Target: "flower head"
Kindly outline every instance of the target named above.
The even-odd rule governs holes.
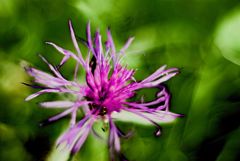
[[[107,40],[103,46],[100,33],[97,30],[93,40],[90,31],[90,24],[88,22],[86,36],[88,40],[82,40],[86,46],[88,50],[86,58],[84,58],[78,45],[71,22],[69,20],[69,25],[71,36],[75,49],[76,54],[68,50],[62,48],[51,42],[46,42],[64,55],[58,67],[62,67],[69,58],[76,60],[75,79],[70,81],[64,78],[59,71],[59,68],[52,66],[47,60],[41,56],[43,60],[49,67],[53,74],[52,75],[31,67],[26,67],[27,73],[34,78],[34,81],[40,85],[31,85],[41,90],[27,97],[26,101],[30,100],[42,94],[49,93],[67,93],[74,96],[75,101],[66,100],[62,100],[40,103],[41,106],[47,108],[60,108],[64,109],[62,113],[48,119],[49,122],[57,120],[67,115],[71,115],[70,125],[69,129],[58,139],[57,144],[66,143],[73,153],[78,152],[92,129],[93,124],[98,120],[104,120],[109,125],[109,135],[108,142],[112,161],[115,154],[120,154],[120,138],[123,134],[114,123],[114,120],[121,119],[130,119],[125,117],[127,115],[140,117],[158,127],[156,135],[160,135],[160,129],[158,123],[163,122],[168,122],[173,120],[180,115],[169,111],[169,105],[170,95],[161,83],[167,81],[178,73],[178,68],[172,68],[166,69],[166,65],[161,67],[151,75],[142,81],[135,81],[134,76],[135,70],[126,68],[120,64],[120,60],[124,55],[126,50],[134,39],[130,37],[126,43],[120,51],[116,51],[114,43],[109,29],[107,32]],[[158,88],[159,91],[155,100],[150,102],[138,101],[140,102],[130,102],[129,99],[135,95],[136,91],[143,88]],[[80,64],[84,70],[86,75],[86,84],[80,84],[77,79],[77,73]],[[82,110],[85,116],[80,120],[76,120],[78,110]]]

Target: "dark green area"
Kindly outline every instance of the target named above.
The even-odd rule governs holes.
[[[134,136],[126,140],[122,140],[122,151],[130,161],[235,161],[240,160],[240,131],[239,127],[240,119],[240,13],[240,2],[236,0],[125,0],[65,0],[0,0],[0,147],[0,161],[39,161],[46,160],[54,148],[55,141],[67,125],[69,117],[50,125],[42,127],[38,126],[41,121],[59,112],[54,110],[40,109],[36,103],[46,100],[53,100],[57,95],[45,95],[29,102],[24,102],[24,98],[35,91],[20,83],[32,81],[24,72],[23,67],[26,62],[47,72],[47,67],[37,55],[42,53],[52,64],[57,64],[61,58],[61,54],[57,53],[52,47],[46,45],[44,41],[52,41],[67,49],[73,49],[67,23],[71,18],[77,35],[85,38],[86,21],[90,20],[93,32],[98,26],[104,38],[106,29],[110,25],[117,48],[121,47],[129,36],[135,36],[135,41],[129,49],[124,63],[137,70],[136,79],[141,80],[156,70],[162,65],[166,64],[170,67],[176,67],[180,68],[181,73],[171,80],[165,83],[172,95],[171,106],[171,111],[184,114],[184,117],[171,124],[163,125],[163,135],[157,138],[153,135],[155,127],[136,125],[132,123],[118,123],[124,131],[134,130]],[[107,145],[91,136],[78,154],[72,159],[76,161],[103,161],[107,160]],[[64,67],[62,71],[67,78],[72,79],[74,65],[74,61],[70,61]],[[150,91],[145,91],[146,99],[154,99],[154,94]],[[84,75],[80,75],[79,79],[83,79]]]

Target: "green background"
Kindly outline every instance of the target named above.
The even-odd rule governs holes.
[[[42,109],[36,104],[41,101],[56,99],[56,95],[45,95],[26,103],[23,98],[36,91],[20,84],[23,82],[32,82],[23,70],[23,66],[27,63],[46,71],[48,67],[36,56],[40,53],[52,63],[57,64],[62,56],[43,42],[52,41],[65,48],[73,49],[67,23],[71,18],[77,35],[85,38],[86,23],[90,20],[94,31],[98,26],[104,38],[106,38],[105,31],[110,25],[116,45],[119,49],[129,36],[135,36],[134,42],[127,52],[124,62],[131,68],[137,69],[136,79],[141,80],[156,70],[162,65],[166,64],[170,67],[176,67],[180,68],[181,73],[166,83],[172,95],[171,106],[171,111],[186,115],[171,124],[163,125],[163,131],[162,136],[157,138],[153,135],[154,127],[140,125],[132,123],[117,123],[125,131],[134,129],[134,136],[126,140],[122,140],[122,151],[130,161],[235,161],[240,160],[240,131],[239,127],[240,117],[240,2],[236,0],[114,0],[70,0],[66,1],[58,0],[0,0],[0,161],[24,161],[61,160],[54,159],[55,141],[67,125],[69,118],[64,119],[48,126],[40,127],[38,123],[60,111]],[[72,160],[77,161],[104,161],[109,159],[106,142],[90,136],[80,151]],[[72,60],[64,66],[62,71],[67,78],[72,79],[74,63]],[[154,94],[150,91],[142,92],[147,99],[154,99]],[[85,76],[80,74],[78,79],[82,80]]]

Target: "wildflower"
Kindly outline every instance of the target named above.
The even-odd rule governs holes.
[[[136,81],[133,76],[136,70],[128,69],[120,64],[120,60],[124,55],[125,51],[132,42],[134,38],[130,38],[119,52],[117,52],[109,29],[107,32],[107,40],[104,47],[102,41],[99,31],[96,32],[94,39],[92,39],[90,29],[90,22],[87,26],[87,39],[84,43],[88,49],[87,55],[85,59],[83,57],[77,42],[71,22],[69,20],[69,26],[72,40],[77,54],[68,50],[62,48],[51,42],[46,42],[64,55],[58,67],[62,67],[69,58],[73,58],[76,62],[75,74],[74,75],[75,79],[71,81],[64,78],[56,67],[50,64],[46,59],[41,56],[43,60],[49,67],[53,74],[52,75],[31,67],[26,67],[27,73],[34,78],[34,80],[38,85],[32,85],[33,88],[39,88],[39,91],[27,97],[26,102],[42,94],[49,93],[58,93],[60,94],[67,93],[74,96],[75,101],[65,100],[61,100],[39,103],[43,108],[61,108],[65,110],[61,113],[48,119],[49,122],[55,121],[67,115],[71,115],[70,125],[69,129],[57,140],[57,145],[64,143],[70,148],[72,153],[76,153],[81,147],[92,129],[94,122],[102,120],[108,124],[109,132],[108,142],[110,151],[111,160],[114,160],[114,154],[121,155],[120,150],[120,138],[124,135],[119,128],[115,125],[114,120],[123,119],[127,115],[138,116],[155,125],[158,129],[155,135],[160,135],[160,127],[158,123],[171,121],[181,115],[169,112],[169,105],[170,95],[161,83],[167,81],[178,73],[178,68],[172,68],[166,69],[166,65],[161,67],[151,75],[142,81]],[[150,102],[129,102],[129,98],[131,98],[135,95],[136,91],[143,88],[158,88],[159,91],[155,100]],[[86,84],[80,84],[77,80],[77,73],[80,64],[86,73]],[[78,109],[84,111],[84,116],[80,121],[76,121]]]

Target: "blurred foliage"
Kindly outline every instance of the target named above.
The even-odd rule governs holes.
[[[125,131],[134,129],[134,136],[126,140],[122,140],[122,150],[129,160],[134,161],[240,161],[240,132],[239,128],[240,116],[240,2],[236,0],[155,0],[148,1],[142,0],[121,0],[117,1],[111,0],[29,0],[0,0],[0,113],[0,161],[28,161],[57,160],[64,156],[63,152],[56,151],[54,145],[57,138],[66,127],[68,118],[47,126],[42,127],[38,126],[40,121],[58,112],[59,111],[41,109],[33,102],[39,102],[43,100],[51,100],[56,95],[44,95],[30,102],[24,102],[24,97],[35,91],[22,85],[21,82],[31,82],[30,78],[24,72],[23,65],[27,62],[43,70],[48,70],[46,65],[36,55],[40,53],[56,65],[62,56],[43,42],[52,41],[65,48],[73,49],[67,25],[67,21],[71,18],[78,36],[85,37],[85,25],[90,19],[93,30],[99,27],[104,37],[105,30],[110,26],[117,46],[121,46],[129,36],[135,36],[135,41],[128,51],[124,61],[129,67],[137,69],[136,79],[140,80],[147,76],[163,64],[180,68],[181,74],[166,83],[172,94],[171,110],[178,113],[183,113],[185,117],[177,120],[174,124],[163,125],[163,133],[161,137],[157,138],[153,136],[154,127],[143,126],[130,123],[121,123],[117,124]],[[79,153],[72,160],[77,161],[104,161],[108,159],[107,145],[102,141],[90,136]],[[72,79],[74,62],[70,61],[64,67],[62,71],[67,78]],[[147,99],[152,99],[155,94],[148,92],[144,94]],[[83,79],[84,75],[80,75],[79,80]]]

